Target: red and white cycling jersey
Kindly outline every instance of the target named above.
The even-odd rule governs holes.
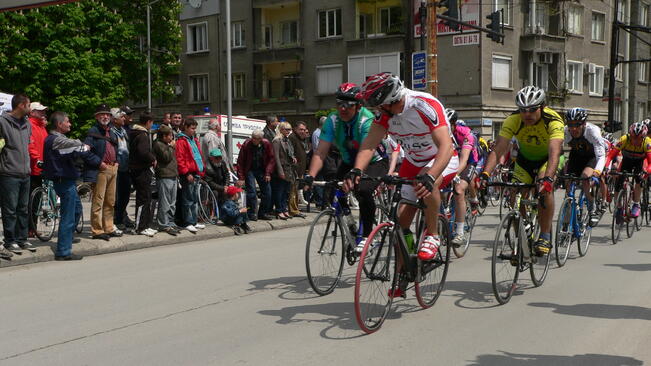
[[[405,100],[405,105],[402,113],[392,116],[382,114],[380,118],[373,121],[384,127],[392,137],[404,150],[406,160],[416,166],[422,167],[426,165],[436,157],[438,149],[431,136],[433,130],[445,127],[451,136],[450,126],[446,117],[442,103],[430,94],[406,89]]]

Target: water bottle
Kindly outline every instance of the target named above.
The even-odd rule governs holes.
[[[405,242],[406,242],[409,253],[416,253],[416,250],[414,236],[413,231],[412,233],[410,229],[406,229],[404,230],[404,234]]]

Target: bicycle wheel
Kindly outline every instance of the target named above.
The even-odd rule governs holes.
[[[85,224],[84,219],[84,217],[83,208],[80,214],[79,219],[76,224],[75,228],[75,232],[79,234],[83,232],[84,224]]]
[[[310,227],[306,244],[305,261],[307,275],[310,285],[315,292],[321,296],[329,294],[334,290],[341,276],[344,260],[344,235],[336,217],[332,209],[326,209],[317,215]]]
[[[621,231],[623,230],[624,222],[624,214],[625,196],[623,191],[618,193],[613,201],[615,202],[612,217],[611,231],[611,235],[612,245],[617,244],[621,237]]]
[[[49,241],[52,237],[55,231],[58,214],[58,209],[56,205],[56,200],[49,196],[42,187],[39,187],[34,190],[30,196],[29,207],[32,210],[29,215],[30,219],[33,220],[33,226],[35,233],[39,240],[44,241]]]
[[[642,210],[643,220],[640,220],[645,224],[643,225],[649,226],[651,223],[651,207],[649,207],[649,192],[648,181],[644,186],[642,192]]]
[[[441,242],[436,258],[429,262],[418,261],[418,272],[416,277],[415,286],[416,297],[418,302],[422,308],[426,309],[432,306],[437,300],[443,290],[448,270],[450,259],[450,238],[447,220],[439,215],[438,222],[438,231]],[[424,232],[420,237],[419,244],[424,238]]]
[[[507,189],[503,189],[501,192],[499,207],[499,216],[500,220],[503,218],[504,214],[510,211],[510,197],[512,193],[512,191]]]
[[[494,295],[500,304],[505,304],[509,301],[517,286],[517,282],[519,274],[519,267],[522,255],[518,252],[518,248],[522,248],[521,239],[519,229],[519,220],[515,211],[511,211],[502,219],[497,229],[492,251],[491,268],[492,286]]]
[[[535,240],[539,237],[540,231],[540,227],[536,216],[532,222],[535,228],[533,235],[528,239],[530,255],[530,276],[535,287],[541,286],[546,278],[548,272],[551,255],[549,253],[538,257],[534,252],[532,245]],[[551,242],[553,243],[554,238],[551,238]],[[521,233],[524,233],[524,229],[522,229]]]
[[[624,213],[625,211],[626,225],[626,230],[627,238],[631,238],[635,231],[635,224],[636,218],[632,217],[631,209],[632,195],[630,188],[628,188],[623,191],[628,192],[627,197],[628,195],[628,201],[626,201],[625,208]]]
[[[579,224],[580,235],[577,239],[577,248],[580,256],[582,257],[586,255],[590,244],[592,231],[592,227],[590,225],[590,215],[588,205],[588,200],[583,195],[580,200],[580,206],[577,217]]]
[[[392,223],[386,222],[375,227],[368,237],[360,257],[355,279],[354,305],[357,324],[364,332],[369,334],[378,330],[387,316],[391,306],[392,298],[388,293],[397,286],[396,260],[394,249],[398,239]]]
[[[82,183],[78,185],[77,186],[77,192],[80,199],[83,203],[85,201],[91,203],[92,201],[92,186],[88,183]]]
[[[476,219],[476,215],[473,215],[469,203],[466,209],[466,213],[464,221],[464,231],[466,234],[466,239],[462,245],[458,247],[453,247],[454,254],[458,258],[462,258],[466,253],[469,248],[470,242],[471,242],[472,232],[474,228]]]
[[[197,193],[199,197],[199,218],[202,222],[210,224],[217,224],[218,220],[218,202],[213,191],[207,183],[202,180],[199,184],[198,191]]]
[[[572,199],[568,197],[564,199],[559,210],[557,224],[556,223],[555,244],[554,248],[556,261],[559,267],[564,266],[567,260],[572,241],[574,236],[573,233],[573,229],[571,224],[572,216]]]

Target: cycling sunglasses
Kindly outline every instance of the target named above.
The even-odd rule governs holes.
[[[580,122],[578,123],[567,123],[567,126],[570,128],[578,128],[583,126],[585,124]]]
[[[354,101],[338,100],[336,102],[336,106],[339,108],[350,108],[354,107],[358,105],[358,102]]]
[[[533,106],[535,107],[531,107],[525,108],[527,107],[521,108],[519,108],[519,112],[524,113],[533,113],[537,111],[540,107],[541,106]]]

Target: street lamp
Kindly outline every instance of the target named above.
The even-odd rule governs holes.
[[[152,106],[152,95],[151,68],[151,33],[150,18],[151,6],[161,0],[155,0],[147,4],[147,10],[146,8],[147,14],[147,65],[148,87],[148,110],[151,114]]]

